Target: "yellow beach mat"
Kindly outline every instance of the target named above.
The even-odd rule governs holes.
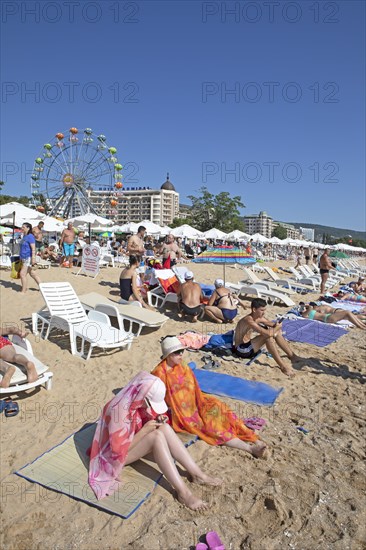
[[[122,472],[120,488],[114,494],[98,501],[88,483],[88,476],[89,458],[86,453],[91,445],[96,427],[95,423],[69,436],[66,440],[49,450],[29,464],[18,470],[16,474],[28,480],[39,484],[51,490],[62,493],[101,509],[124,518],[129,518],[151,494],[162,475],[155,462],[144,459],[125,467]],[[195,442],[197,437],[190,434],[179,434],[180,439],[187,446]]]

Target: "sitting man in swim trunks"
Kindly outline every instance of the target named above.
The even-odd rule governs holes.
[[[327,247],[320,259],[319,263],[321,279],[321,283],[320,294],[323,295],[325,291],[325,286],[329,276],[329,271],[334,268],[329,257],[329,250]]]
[[[67,260],[69,264],[69,268],[73,268],[73,260],[75,248],[75,243],[74,245],[75,237],[75,233],[72,222],[69,222],[66,229],[63,230],[60,241],[60,246],[62,247],[65,260]],[[62,265],[62,260],[61,263]]]
[[[8,388],[12,377],[15,372],[15,366],[6,364],[5,361],[8,363],[16,363],[25,367],[27,374],[27,379],[29,383],[35,382],[37,380],[38,376],[34,363],[28,360],[28,358],[21,354],[16,353],[16,351],[12,343],[8,338],[4,337],[12,334],[17,335],[23,338],[29,333],[25,332],[16,327],[11,325],[9,326],[4,326],[0,328],[0,370],[4,373],[0,385],[1,388]]]
[[[358,328],[361,328],[362,330],[366,330],[366,324],[360,321],[352,312],[341,309],[334,309],[327,305],[322,305],[318,306],[314,305],[300,303],[300,312],[302,317],[326,323],[336,323],[342,320],[346,320],[350,322]]]
[[[214,283],[215,289],[205,309],[205,313],[216,323],[233,323],[238,313],[238,307],[239,303],[245,310],[245,304],[238,298],[232,295],[229,289],[225,288],[224,280],[220,279],[216,279]]]
[[[203,307],[202,303],[204,296],[200,285],[194,281],[194,274],[190,271],[185,271],[185,283],[182,284],[178,293],[178,300],[179,317],[183,318],[185,314],[191,317],[193,322],[197,322],[197,318],[203,311]]]
[[[260,298],[255,298],[251,304],[251,313],[240,320],[236,327],[234,337],[234,352],[240,357],[250,359],[265,345],[282,372],[292,378],[295,374],[294,370],[284,362],[278,350],[278,347],[283,350],[293,364],[301,359],[291,350],[289,345],[282,336],[280,322],[273,322],[269,321],[264,317],[266,309],[266,301]],[[256,332],[259,334],[252,339],[252,332]]]

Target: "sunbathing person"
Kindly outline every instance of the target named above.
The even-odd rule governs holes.
[[[354,294],[349,292],[348,293],[344,291],[340,290],[339,289],[338,293],[332,295],[338,300],[363,303],[366,303],[366,297],[362,295],[358,294]]]
[[[206,509],[208,505],[192,493],[183,481],[175,465],[175,460],[185,468],[195,483],[216,486],[222,484],[221,480],[209,476],[203,472],[195,462],[172,428],[166,422],[169,418],[163,414],[168,410],[164,398],[166,388],[158,378],[146,372],[140,372],[108,403],[104,406],[102,415],[98,422],[90,452],[89,483],[98,500],[112,494],[118,488],[123,467],[136,461],[152,452],[156,462],[168,481],[176,491],[179,502],[193,510]]]
[[[214,283],[215,289],[209,300],[208,304],[205,308],[205,312],[215,323],[233,323],[238,313],[238,307],[239,303],[245,310],[246,306],[238,297],[232,295],[231,291],[225,287],[224,281],[221,279],[216,279]]]
[[[281,328],[279,322],[273,322],[269,321],[264,317],[267,303],[262,298],[255,298],[251,304],[251,313],[240,320],[235,329],[234,342],[234,351],[240,357],[250,359],[265,345],[282,372],[292,378],[295,374],[294,370],[284,362],[279,353],[277,346],[283,350],[292,363],[301,360],[291,349],[289,345],[283,337]],[[260,333],[252,339],[252,331]]]
[[[329,312],[329,306],[325,305],[315,306],[308,304],[301,304],[299,310],[302,317],[326,323],[336,323],[342,320],[346,320],[350,322],[358,328],[361,328],[362,330],[366,330],[366,324],[359,320],[352,312],[341,309],[336,309],[332,308],[333,312]]]
[[[152,373],[163,381],[167,390],[165,399],[171,411],[172,426],[175,431],[192,433],[198,436],[210,445],[222,445],[243,450],[251,454],[255,457],[262,457],[267,446],[258,440],[258,436],[251,429],[247,428],[243,421],[232,412],[227,405],[214,396],[202,394],[192,369],[182,361],[184,346],[177,337],[168,336],[161,342],[162,354],[162,360]]]
[[[190,271],[186,271],[184,275],[185,281],[181,286],[178,292],[178,301],[179,317],[183,318],[185,314],[191,317],[193,322],[197,322],[197,318],[203,313],[203,307],[202,303],[204,296],[200,285],[194,281],[194,274]]]
[[[25,332],[16,327],[11,325],[0,328],[0,369],[4,374],[0,384],[0,388],[8,388],[12,377],[15,372],[15,366],[6,365],[5,361],[9,363],[16,363],[26,368],[28,384],[34,382],[38,379],[38,375],[34,363],[29,361],[27,357],[21,354],[17,353],[11,341],[3,336],[13,335],[17,335],[23,338],[29,333]]]
[[[137,256],[131,255],[129,257],[129,266],[123,269],[120,276],[120,296],[123,300],[130,301],[137,301],[145,308],[155,311],[155,309],[148,305],[143,299],[137,283],[137,273],[136,271],[140,264],[140,262]]]

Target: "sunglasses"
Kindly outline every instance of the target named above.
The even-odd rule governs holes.
[[[173,352],[173,355],[179,355],[184,353],[184,349],[183,349]]]

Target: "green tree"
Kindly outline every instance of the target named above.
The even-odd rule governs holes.
[[[179,227],[185,224],[190,224],[190,219],[188,218],[174,218],[172,222],[172,223],[169,224],[169,227],[174,228]]]
[[[231,197],[229,192],[222,192],[217,195],[211,194],[205,186],[200,189],[201,196],[197,197],[193,195],[188,196],[192,203],[190,219],[185,221],[201,231],[205,231],[214,227],[225,232],[230,232],[236,229],[244,231],[244,226],[240,216],[239,208],[244,208],[245,206],[242,202],[240,196]]]
[[[280,223],[272,232],[272,236],[275,237],[276,237],[282,240],[286,238],[287,236],[287,231],[284,226],[283,227]]]
[[[26,206],[30,205],[29,204],[29,198],[25,196],[20,196],[20,197],[5,195],[0,195],[0,204],[6,204],[10,202],[17,202]]]

